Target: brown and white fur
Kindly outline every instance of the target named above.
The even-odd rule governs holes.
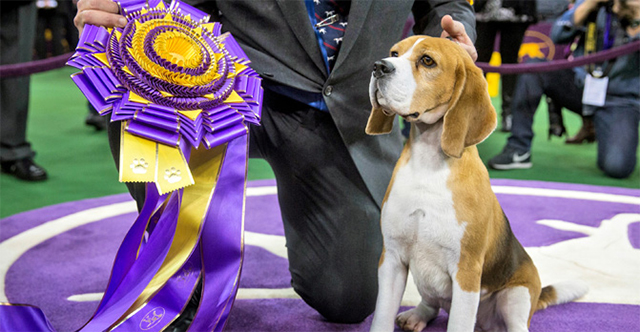
[[[393,331],[395,322],[405,330],[421,331],[441,308],[449,313],[448,331],[527,331],[533,313],[550,305],[571,301],[584,295],[587,290],[586,283],[576,282],[548,286],[542,289],[537,270],[531,259],[511,231],[509,223],[491,188],[488,173],[479,156],[475,146],[489,136],[496,126],[496,117],[482,72],[464,50],[454,42],[443,38],[414,36],[400,42],[391,49],[391,56],[376,63],[370,85],[370,96],[373,108],[366,130],[370,134],[389,133],[396,114],[411,122],[411,135],[396,166],[383,203],[381,222],[384,246],[379,268],[379,292],[371,331]],[[422,299],[418,306],[397,316],[409,269],[413,276]]]

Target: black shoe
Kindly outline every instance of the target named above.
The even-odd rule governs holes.
[[[38,165],[33,162],[32,158],[26,158],[18,160],[6,162],[2,162],[1,165],[2,172],[14,175],[15,176],[20,179],[28,181],[42,181],[47,179],[47,173],[42,167]]]
[[[503,151],[498,155],[492,158],[488,163],[489,167],[499,170],[522,169],[527,169],[532,167],[531,159],[531,155],[530,151],[522,152],[517,152],[516,150],[509,147],[505,147]]]
[[[92,126],[98,131],[106,130],[107,126],[107,118],[102,116],[97,113],[94,112],[90,112],[87,116],[85,120],[85,124],[89,126]]]

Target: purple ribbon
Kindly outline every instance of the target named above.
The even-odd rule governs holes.
[[[260,77],[248,65],[248,58],[231,35],[220,36],[220,25],[215,23],[199,35],[192,32],[210,17],[194,8],[176,0],[166,9],[160,5],[161,0],[125,0],[118,2],[121,12],[127,16],[128,26],[110,31],[101,27],[86,25],[75,54],[67,63],[83,71],[73,74],[72,79],[100,114],[112,113],[112,120],[127,120],[126,130],[130,133],[163,144],[179,148],[192,169],[195,185],[160,196],[155,185],[149,182],[146,187],[146,200],[140,213],[125,237],[117,253],[107,287],[95,313],[79,331],[129,331],[134,330],[159,331],[167,327],[187,306],[200,279],[203,286],[199,309],[190,329],[196,331],[223,329],[238,288],[243,252],[243,233],[248,137],[248,124],[259,124],[263,92]],[[130,53],[137,22],[143,24],[152,20],[161,26],[145,30],[144,43],[149,44],[163,31],[173,31],[194,39],[205,54],[198,70],[188,70],[161,58],[147,44],[141,52],[164,70],[195,76],[204,75],[213,70],[220,75],[200,78],[201,85],[179,84],[170,80],[165,81],[144,71]],[[35,307],[5,305],[0,308],[0,328],[8,330],[53,331],[44,314]],[[188,117],[180,111],[203,110]],[[197,206],[202,212],[181,214]],[[161,20],[170,12],[174,22]],[[219,170],[218,178],[212,177],[213,169]],[[202,191],[211,193],[203,197]]]
[[[201,247],[203,260],[203,289],[199,308],[189,330],[194,331],[219,331],[223,329],[238,288],[243,256],[243,241],[245,193],[246,173],[246,167],[248,152],[248,135],[243,135],[229,142],[224,162],[222,165],[216,189],[207,216],[207,222],[201,238],[201,243],[206,244]]]
[[[108,285],[106,289],[113,288],[111,296],[102,300],[101,307],[94,316],[80,331],[104,331],[113,325],[131,306],[149,283],[160,267],[169,250],[176,228],[176,223],[181,202],[181,195],[174,191],[168,199],[167,205],[159,219],[157,225],[150,236],[148,242],[138,257],[123,277],[121,282],[116,286]],[[114,270],[119,269],[118,265],[114,266]],[[137,243],[141,243],[143,239],[138,239]]]

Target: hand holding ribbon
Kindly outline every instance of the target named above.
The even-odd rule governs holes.
[[[193,330],[219,331],[223,329],[237,290],[242,261],[245,190],[249,124],[259,124],[262,96],[261,79],[249,66],[249,60],[231,34],[221,34],[220,23],[207,23],[210,16],[177,0],[167,8],[161,0],[124,0],[114,3],[104,0],[80,0],[75,25],[82,31],[77,50],[67,63],[81,70],[71,78],[101,115],[111,114],[111,121],[122,121],[120,161],[120,180],[124,182],[146,182],[146,199],[141,212],[124,239],[116,256],[109,282],[95,314],[80,330],[87,331],[129,331],[134,330],[161,331],[181,314],[201,279],[200,309],[190,325]],[[34,331],[53,330],[40,310],[25,306],[5,306],[13,318],[8,320]]]

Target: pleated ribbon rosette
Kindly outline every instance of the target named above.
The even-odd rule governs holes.
[[[123,121],[123,138],[119,180],[127,182],[155,182],[161,195],[194,183],[184,158],[185,147],[203,145],[208,149],[230,141],[247,133],[247,123],[258,124],[262,94],[259,77],[248,65],[250,61],[230,34],[220,35],[220,23],[207,23],[209,16],[186,4],[174,0],[167,9],[161,0],[149,1],[132,0],[118,2],[129,23],[123,28],[109,29],[88,25],[83,32],[77,50],[67,64],[83,70],[73,75],[72,79],[100,114],[111,113],[111,121]]]
[[[80,331],[162,331],[182,313],[197,287],[201,285],[200,304],[189,331],[219,331],[223,329],[238,288],[243,254],[243,234],[249,124],[259,124],[263,92],[260,78],[249,66],[249,59],[230,34],[221,34],[220,23],[208,23],[208,15],[182,2],[175,0],[167,7],[161,0],[124,0],[117,2],[128,23],[124,28],[108,28],[86,25],[75,53],[67,63],[81,70],[71,78],[101,115],[111,114],[111,120],[122,122],[120,165],[120,181],[146,183],[146,197],[142,210],[125,237],[117,253],[107,287],[94,315]],[[2,305],[0,316],[9,329],[24,329],[34,331],[52,331],[52,327],[37,307]]]

